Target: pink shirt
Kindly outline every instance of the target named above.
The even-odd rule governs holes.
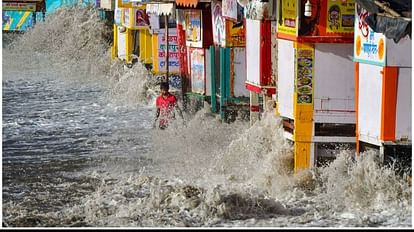
[[[160,127],[165,127],[168,123],[168,119],[173,119],[175,116],[173,110],[177,103],[177,99],[174,95],[170,94],[166,95],[168,96],[158,96],[156,100],[156,107],[160,109],[160,117],[159,115],[160,120],[159,121]]]

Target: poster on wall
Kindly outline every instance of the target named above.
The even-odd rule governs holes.
[[[177,73],[179,72],[180,64],[179,60],[180,54],[178,48],[178,41],[177,36],[176,29],[169,29],[168,42],[168,55],[169,61],[168,59],[169,67],[169,73]],[[160,30],[160,32],[158,35],[158,70],[161,72],[166,72],[166,41],[165,30]]]
[[[342,1],[334,0],[328,0],[327,5],[326,29],[327,33],[352,33],[354,29],[355,9],[355,5],[354,0],[340,0]]]
[[[295,82],[297,97],[297,104],[313,104],[313,82],[314,52],[314,48],[298,48],[296,56],[297,57],[296,72],[297,77]]]
[[[232,21],[237,21],[238,17],[238,5],[237,0],[223,0],[222,3],[222,15],[223,17]]]
[[[134,9],[134,13],[135,15],[134,19],[134,23],[133,27],[136,29],[142,29],[149,28],[150,23],[149,21],[149,17],[147,13],[146,14],[146,9]]]
[[[225,20],[222,16],[222,11],[221,2],[216,1],[212,1],[212,20],[213,36],[213,40],[214,44],[219,46],[224,47],[226,46],[225,25]]]
[[[292,36],[296,36],[297,34],[297,4],[298,4],[296,0],[279,0],[279,2],[278,6],[282,6],[278,8],[278,32]]]
[[[386,40],[385,36],[381,33],[377,33],[372,30],[365,21],[365,18],[370,14],[365,9],[361,7],[357,3],[357,11],[355,23],[354,34],[354,61],[382,66],[386,66]]]
[[[245,28],[243,22],[243,21],[237,23],[227,20],[226,21],[226,46],[231,47],[245,47],[246,43]]]
[[[195,93],[204,94],[205,90],[205,70],[204,53],[204,49],[197,48],[193,48],[191,49],[190,50],[190,55],[191,71],[190,76],[191,74],[191,89],[193,93]]]
[[[202,47],[202,14],[201,10],[187,10],[189,11],[185,11],[185,24],[186,38],[187,46],[196,47]]]

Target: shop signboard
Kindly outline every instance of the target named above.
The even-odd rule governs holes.
[[[386,40],[385,36],[381,33],[377,33],[372,30],[365,21],[365,18],[370,14],[365,9],[357,5],[356,9],[357,9],[354,32],[355,39],[354,44],[354,61],[364,63],[382,66],[386,66]]]

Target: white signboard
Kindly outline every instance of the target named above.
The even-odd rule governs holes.
[[[354,39],[354,61],[364,63],[382,66],[386,66],[386,40],[385,36],[381,33],[377,33],[372,30],[365,21],[365,19],[369,14],[368,12],[357,4],[355,4],[357,9],[357,14],[355,18]]]
[[[176,29],[175,28],[173,29],[169,29],[168,42],[168,53],[169,61],[168,59],[169,67],[169,73],[178,73],[180,65],[179,64],[178,38],[177,37]],[[158,35],[158,70],[161,72],[166,72],[166,41],[165,30],[160,30],[160,32]]]

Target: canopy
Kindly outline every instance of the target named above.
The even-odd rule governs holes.
[[[368,11],[370,15],[366,17],[365,21],[374,31],[378,33],[382,33],[389,39],[393,39],[397,44],[399,40],[407,35],[411,36],[411,21],[412,2],[405,0],[381,0],[383,1],[375,0],[355,0],[360,6]]]

